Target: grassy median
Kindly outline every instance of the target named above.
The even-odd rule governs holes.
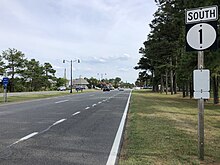
[[[125,133],[123,145],[119,162],[119,165],[168,165],[205,164],[215,165],[220,164],[220,106],[209,103],[205,103],[205,160],[200,162],[198,158],[197,138],[198,118],[197,101],[184,98],[184,99],[179,95],[169,95],[153,93],[148,91],[133,91],[131,101]]]

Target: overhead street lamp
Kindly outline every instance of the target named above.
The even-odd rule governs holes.
[[[72,88],[73,84],[72,77],[72,63],[74,62],[80,63],[80,60],[78,59],[74,60],[69,60],[71,61],[67,60],[63,60],[63,63],[68,62],[70,62],[71,64],[70,74],[71,76],[71,82],[70,93],[72,93]]]
[[[104,74],[106,76],[108,74],[104,73],[97,73],[98,77],[100,74],[99,81],[102,81],[104,77]]]

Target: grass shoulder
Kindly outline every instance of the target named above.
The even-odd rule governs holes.
[[[209,103],[205,103],[205,161],[200,162],[198,158],[197,137],[198,119],[197,100],[182,98],[180,94],[174,95],[168,95],[149,92],[144,90],[133,91],[132,94],[125,134],[123,145],[120,158],[119,165],[136,165],[159,164],[163,165],[190,164],[220,164],[220,107]]]

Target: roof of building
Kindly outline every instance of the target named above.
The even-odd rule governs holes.
[[[82,78],[78,78],[80,79],[74,79],[73,81],[73,85],[88,85],[90,83],[86,82],[88,81]]]

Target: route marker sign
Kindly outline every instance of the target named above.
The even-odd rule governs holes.
[[[217,30],[218,10],[218,6],[212,6],[208,7],[204,7],[193,9],[186,10],[185,16],[186,30],[186,51],[200,51],[209,49],[213,50],[217,49]]]
[[[186,51],[198,51],[198,70],[194,70],[194,98],[199,100],[198,101],[198,152],[200,160],[204,160],[204,99],[208,99],[210,96],[209,90],[210,86],[210,75],[209,70],[203,70],[204,66],[204,50],[211,49],[217,49],[217,30],[218,10],[218,6],[209,6],[207,7],[203,7],[185,10],[186,36],[185,34],[186,46]]]
[[[218,20],[218,6],[207,6],[209,7],[204,7],[192,9],[186,10],[186,11],[185,18],[186,16],[185,23],[187,24],[199,22],[205,22]]]
[[[9,78],[8,77],[4,77],[2,81],[4,87],[8,87],[7,86],[9,82]]]

